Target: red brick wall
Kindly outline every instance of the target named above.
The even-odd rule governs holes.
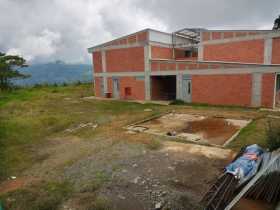
[[[172,59],[173,57],[173,52],[172,48],[161,47],[155,46],[151,46],[151,57],[154,59]]]
[[[93,61],[94,72],[102,72],[102,61],[101,52],[94,52],[92,53]]]
[[[246,74],[242,75],[192,75],[192,101],[195,103],[202,103],[224,105],[251,106],[251,96],[252,78],[250,74]]]
[[[144,100],[145,98],[145,82],[143,78],[143,80],[139,80],[134,77],[121,77],[120,80],[120,95],[121,99],[127,99]],[[131,95],[130,97],[126,97],[125,94],[125,88],[127,87],[131,87]]]
[[[244,41],[227,43],[218,44],[204,45],[204,47],[203,56],[205,61],[223,61],[236,62],[257,63],[263,63],[264,61],[264,40],[252,40],[248,41]]]
[[[120,99],[127,100],[129,99],[134,100],[145,100],[145,84],[144,79],[142,80],[137,79],[134,77],[119,77],[120,91]],[[108,78],[108,92],[113,94],[113,82],[112,78]],[[126,96],[125,92],[125,88],[127,88],[127,87],[131,88],[131,94],[130,96]]]
[[[275,74],[271,73],[266,73],[268,74],[263,74],[262,83],[262,106],[264,107],[273,108],[274,97],[275,79]]]
[[[132,44],[144,42],[148,40],[148,32],[146,31],[142,31],[144,32],[139,32],[128,36],[126,37],[114,40],[106,44],[106,46],[112,46],[121,45]]]
[[[106,53],[106,62],[107,72],[128,72],[135,71],[139,72],[140,71],[144,71],[144,47],[134,47],[130,48],[118,49],[107,50]]]
[[[94,79],[95,83],[94,86],[94,90],[95,96],[100,97],[102,97],[101,90],[101,83],[102,77],[95,77]]]
[[[280,64],[280,39],[279,37],[277,38],[273,38],[273,42],[272,53],[272,64]]]
[[[253,35],[262,34],[262,31],[205,31],[207,32],[202,32],[202,41],[210,41],[210,39],[212,37],[211,41],[212,40],[216,40],[232,38],[236,38],[240,37],[249,36]]]
[[[203,41],[207,41],[210,40],[210,32],[202,32],[202,39]]]

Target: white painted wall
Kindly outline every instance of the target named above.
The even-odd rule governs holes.
[[[172,44],[172,35],[167,33],[164,33],[156,31],[150,30],[149,33],[149,41],[162,43],[167,44]]]

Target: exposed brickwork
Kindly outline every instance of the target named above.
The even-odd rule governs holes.
[[[247,34],[247,32],[236,32],[235,36],[238,37],[246,36]]]
[[[131,36],[129,36],[128,39],[128,44],[133,44],[137,42],[137,36],[135,35]]]
[[[251,106],[251,96],[252,78],[250,74],[245,74],[243,75],[192,75],[192,101],[195,103],[220,104],[228,105],[245,106]]]
[[[134,77],[121,77],[120,80],[120,95],[121,99],[129,99],[144,100],[145,98],[145,84],[144,80],[138,80]],[[130,96],[126,96],[125,92],[125,88],[127,87],[131,87],[131,94]]]
[[[279,37],[277,38],[273,38],[273,42],[272,55],[272,64],[280,64],[280,39]]]
[[[234,33],[232,32],[224,32],[224,38],[233,38],[234,37]]]
[[[207,41],[210,40],[210,32],[202,32],[202,39],[203,41]]]
[[[178,63],[178,69],[180,70],[184,70],[188,69],[188,64],[182,63]]]
[[[101,90],[101,83],[102,77],[95,77],[94,80],[95,83],[94,84],[95,96],[100,97],[102,97]]]
[[[107,72],[131,72],[135,71],[139,72],[140,71],[144,71],[144,47],[134,47],[130,48],[119,49],[107,50],[106,53],[106,62]]]
[[[157,46],[151,46],[151,57],[155,59],[172,59],[173,55],[172,48],[161,47]]]
[[[222,37],[222,33],[220,32],[212,32],[212,40],[221,39]]]
[[[92,54],[93,60],[93,62],[94,72],[98,73],[102,72],[102,61],[101,52],[95,52]]]
[[[139,32],[126,37],[114,40],[103,45],[106,46],[113,46],[124,45],[129,44],[142,43],[148,40],[148,32],[146,31],[141,31],[143,32]]]
[[[274,95],[275,79],[275,74],[271,73],[267,74],[263,74],[262,83],[262,106],[265,107],[273,108]]]
[[[203,56],[205,61],[219,61],[238,62],[253,63],[257,63],[262,64],[264,61],[264,40],[251,40],[249,41],[244,41],[228,43],[217,44],[205,45],[204,47]]]
[[[143,42],[148,40],[148,34],[145,30],[145,32],[139,33],[137,34],[137,38],[138,42]]]

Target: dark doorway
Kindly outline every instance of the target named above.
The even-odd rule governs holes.
[[[176,98],[176,76],[152,76],[151,79],[151,87],[152,91],[151,96],[152,100],[175,100]]]

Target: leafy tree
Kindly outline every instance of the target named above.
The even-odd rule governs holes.
[[[11,80],[14,79],[20,79],[30,77],[27,75],[23,74],[18,71],[18,69],[23,67],[27,67],[27,65],[25,59],[19,56],[7,55],[3,53],[0,52],[0,91],[7,90],[12,87],[12,83]]]

